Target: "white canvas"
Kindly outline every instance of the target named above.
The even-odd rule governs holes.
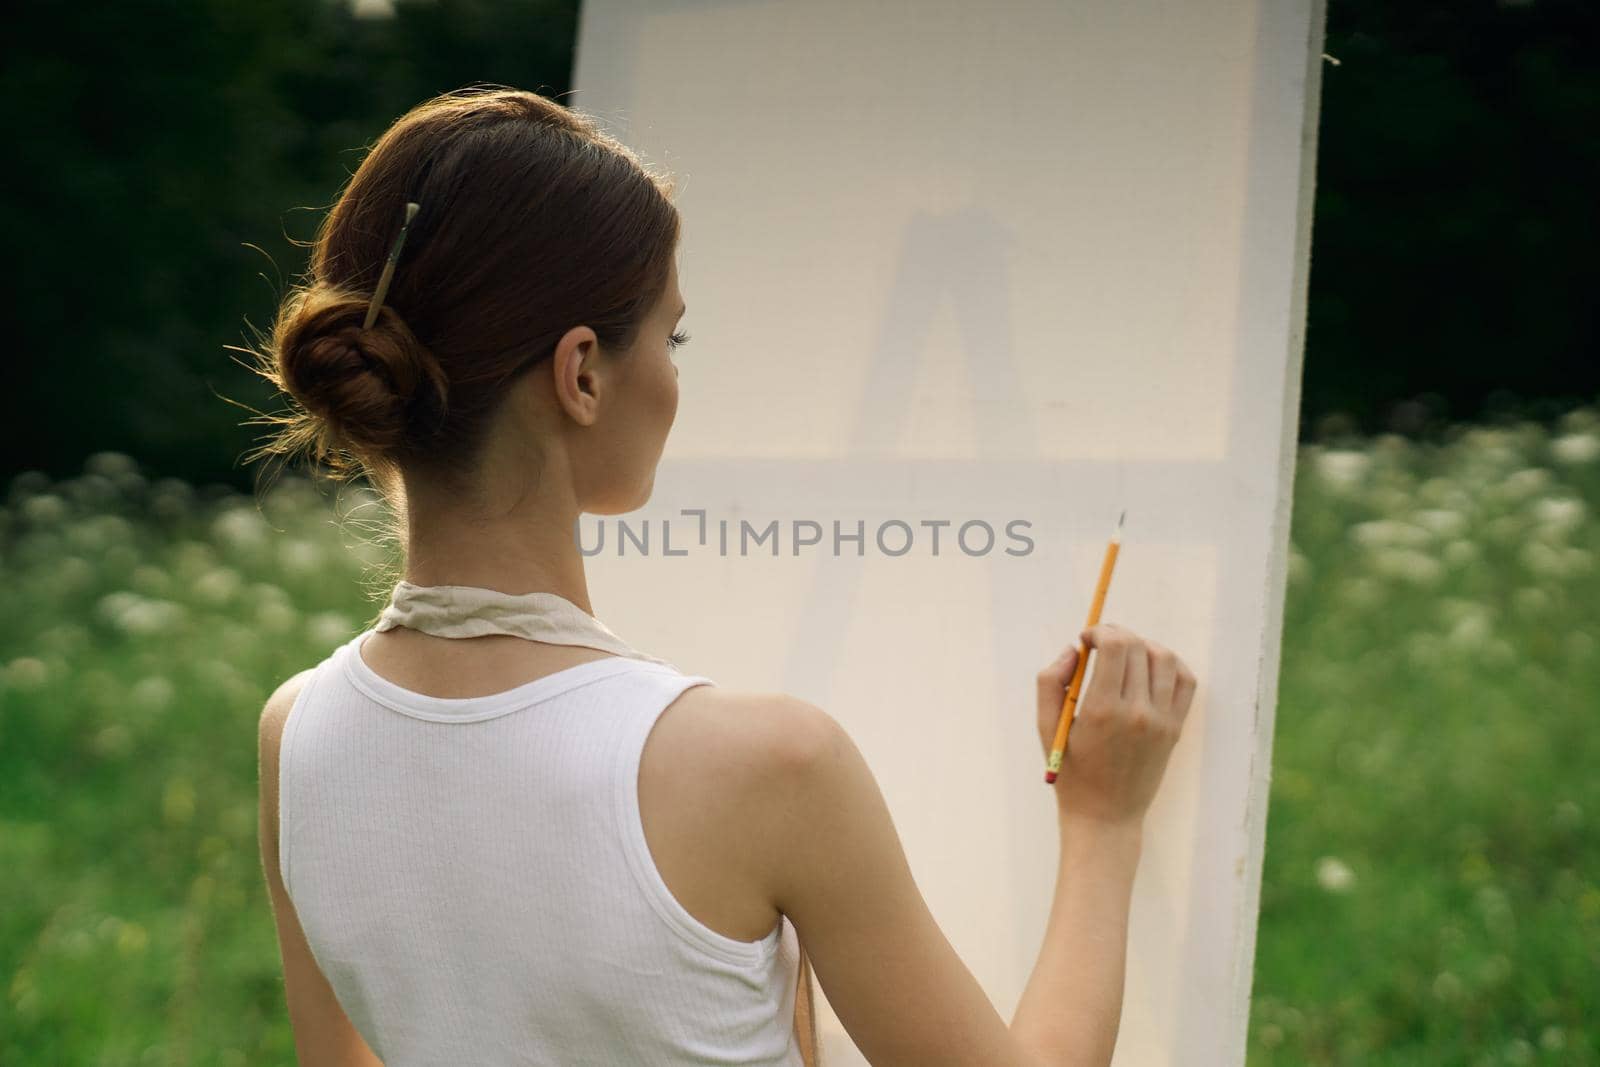
[[[1055,817],[1034,725],[1034,674],[1081,631],[1108,535],[1120,510],[1128,521],[1104,616],[1178,650],[1201,679],[1189,720],[1153,808],[1134,898],[1118,1066],[1243,1063],[1267,797],[1299,389],[1322,24],[1321,0],[1046,3],[586,0],[570,104],[588,112],[681,184],[680,286],[688,304],[679,411],[649,506],[621,519],[585,516],[582,528],[596,613],[633,644],[732,688],[786,691],[820,705],[849,729],[882,784],[919,886],[953,944],[1008,1021],[1035,961],[1048,912],[1056,857]],[[819,1012],[828,1067],[865,1064],[825,1001]]]

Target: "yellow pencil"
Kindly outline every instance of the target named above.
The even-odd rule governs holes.
[[[1066,693],[1053,745],[1048,759],[1045,782],[1052,785],[1055,781],[1062,763],[1081,686],[1086,670],[1088,650],[1080,639],[1076,666]],[[1120,515],[1105,554],[1097,586],[1092,601],[1085,629],[1095,626],[1099,621],[1114,566],[1120,547],[1120,535],[1125,515],[1124,510]]]

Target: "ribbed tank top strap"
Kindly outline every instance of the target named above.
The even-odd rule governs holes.
[[[299,813],[293,808],[298,785],[293,776],[298,769],[295,763],[295,739],[306,716],[307,708],[316,695],[324,678],[334,668],[339,657],[351,649],[351,644],[362,635],[358,636],[330,653],[307,674],[287,716],[279,742],[277,799],[278,855],[279,874],[287,894],[293,898],[290,870],[290,852],[288,844]]]

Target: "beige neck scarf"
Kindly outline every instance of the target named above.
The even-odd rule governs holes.
[[[634,659],[670,666],[666,661],[635,650],[600,621],[565,598],[550,592],[511,594],[480,587],[455,585],[421,586],[402,580],[395,587],[390,602],[373,628],[379,632],[401,626],[437,636],[467,638],[499,633],[539,642],[587,647]]]

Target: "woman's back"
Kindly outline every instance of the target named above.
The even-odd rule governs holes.
[[[695,800],[640,809],[640,793],[670,783],[671,769],[640,775],[642,752],[659,718],[686,690],[715,683],[659,664],[612,656],[588,659],[486,696],[439,698],[403,687],[376,671],[361,655],[365,632],[343,645],[307,676],[284,727],[279,757],[279,868],[312,952],[355,1027],[389,1066],[457,1061],[542,1064],[726,1062],[793,1065],[802,1062],[792,1029],[798,959],[793,928],[780,915],[760,940],[734,938],[697,919],[669,889],[644,834],[647,821],[664,827],[662,858],[700,914],[696,898],[729,902],[719,927],[747,929],[764,907],[756,896],[712,892],[718,834],[702,834],[691,855],[673,826],[693,825]]]
[[[445,638],[514,632],[540,642],[539,617],[581,644],[625,657],[557,665],[526,684],[448,698],[390,681],[362,661],[366,632],[273,694],[261,716],[262,840],[298,1045],[313,1062],[364,1060],[349,1023],[391,1067],[415,1063],[795,1063],[796,960],[808,962],[850,1038],[875,1067],[989,1067],[1109,1061],[1118,1019],[1129,893],[1146,809],[1193,693],[1193,678],[1171,653],[1097,626],[1081,637],[1108,651],[1080,704],[1071,759],[1055,785],[1064,861],[1042,951],[1010,1027],[943,935],[915,883],[882,792],[851,736],[826,711],[785,696],[715,696],[705,682],[631,652],[593,617],[576,529],[581,515],[625,515],[648,502],[680,397],[675,351],[688,341],[676,260],[681,224],[668,181],[586,117],[533,92],[476,86],[409,110],[371,147],[317,233],[307,279],[282,302],[257,370],[294,403],[261,455],[308,456],[339,474],[363,473],[390,506],[386,540],[406,547],[401,600],[439,607]],[[475,652],[437,650],[390,676],[493,684]],[[1040,673],[1037,724],[1044,756],[1063,714],[1071,649]],[[906,742],[915,744],[916,708],[906,707]]]

